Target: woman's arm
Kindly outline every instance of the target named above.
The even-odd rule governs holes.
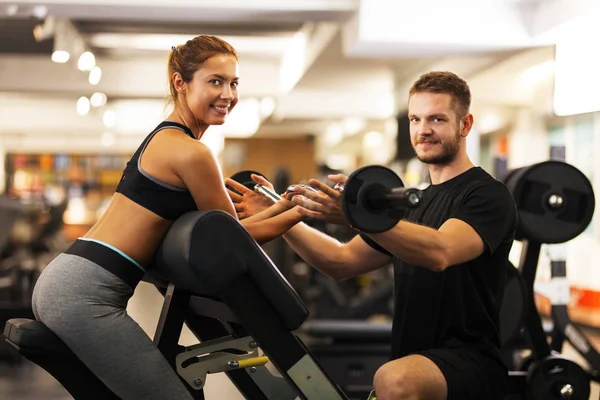
[[[188,150],[179,155],[175,164],[175,171],[193,197],[199,210],[223,210],[238,219],[238,215],[223,183],[222,172],[213,154],[204,144],[197,142],[195,146],[190,146]],[[262,244],[280,236],[304,218],[297,210],[289,208],[282,202],[267,209],[260,215],[253,219],[246,218],[241,221],[242,225],[246,228],[256,241]]]
[[[303,215],[298,212],[298,206],[276,215],[256,222],[247,222],[248,219],[240,221],[241,223],[259,244],[262,244],[272,240],[282,235],[305,218]]]
[[[228,177],[225,181],[226,185],[235,190],[228,189],[228,193],[233,202],[237,213],[243,224],[247,224],[256,222],[273,217],[291,209],[294,207],[293,203],[284,198],[275,203],[262,194],[254,191]],[[274,192],[272,184],[261,176],[253,174],[251,177],[256,183],[265,186]]]

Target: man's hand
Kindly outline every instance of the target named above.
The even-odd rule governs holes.
[[[298,212],[307,217],[325,221],[334,224],[345,225],[349,224],[341,208],[341,192],[332,188],[316,179],[311,179],[308,184],[319,191],[315,192],[303,188],[299,186],[295,188],[294,193],[302,196],[293,196],[292,202],[301,206]],[[336,175],[329,175],[328,179],[335,183],[344,184],[348,178],[340,173]]]

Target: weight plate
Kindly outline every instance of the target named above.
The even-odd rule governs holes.
[[[551,355],[543,360],[532,364],[528,374],[527,397],[528,400],[588,400],[590,395],[590,378],[583,368],[574,362],[558,355]]]
[[[394,188],[403,187],[403,182],[395,172],[388,168],[381,166],[367,166],[358,169],[349,176],[344,188],[341,199],[342,209],[351,226],[365,233],[378,233],[386,231],[394,227],[400,219],[398,212],[391,207],[372,207],[369,201],[369,196],[376,192],[381,195],[388,193]]]
[[[251,178],[251,174],[259,175],[264,177],[264,175],[258,172],[250,170],[244,170],[238,172],[234,174],[229,178],[240,183],[250,189],[253,190],[256,183]],[[228,186],[229,189],[237,193],[234,189]]]
[[[595,197],[592,186],[589,180],[580,170],[569,164],[559,161],[547,161],[516,169],[507,175],[505,182],[514,197],[518,210],[519,224],[516,234],[516,240],[527,239],[549,244],[566,242],[576,237],[585,230],[591,221],[595,207]]]
[[[520,273],[514,265],[510,261],[507,265],[507,273],[503,299],[500,310],[500,324],[499,328],[502,346],[508,345],[517,337],[525,323],[526,315],[528,294],[525,282]]]

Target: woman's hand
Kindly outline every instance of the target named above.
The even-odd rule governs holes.
[[[227,191],[234,205],[237,215],[240,220],[254,215],[268,208],[273,205],[273,201],[259,193],[255,192],[238,182],[230,178],[226,178],[225,183],[227,186]]]
[[[266,187],[273,192],[275,192],[273,185],[264,177],[259,175],[251,174],[251,179],[258,184]],[[276,203],[284,207],[287,209],[290,209],[294,207],[294,205],[287,196],[287,192],[280,196],[283,198]]]
[[[240,220],[253,216],[263,211],[276,204],[284,209],[291,209],[295,205],[284,198],[276,203],[264,195],[254,191],[234,180],[226,178],[224,183],[228,186],[227,190],[230,197],[234,204],[237,215]],[[273,185],[263,177],[258,175],[252,174],[251,179],[258,184],[262,185],[273,191],[274,191]],[[275,212],[278,214],[281,210]]]

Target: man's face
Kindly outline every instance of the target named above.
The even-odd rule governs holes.
[[[462,139],[461,132],[461,124],[458,120],[452,101],[451,95],[438,93],[423,92],[412,95],[409,100],[409,113],[411,142],[418,159],[424,163],[438,165],[445,165],[453,161],[458,153]]]

